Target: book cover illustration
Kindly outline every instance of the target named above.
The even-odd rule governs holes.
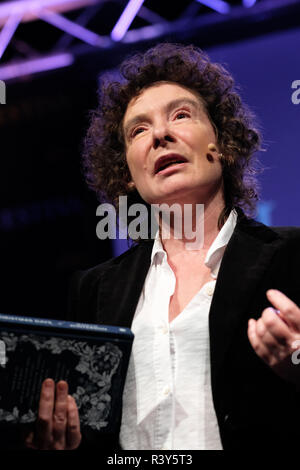
[[[5,360],[0,363],[0,422],[10,424],[25,424],[34,423],[36,419],[41,386],[44,379],[50,377],[56,381],[65,380],[69,383],[69,392],[76,401],[79,411],[81,426],[94,431],[112,432],[116,423],[128,364],[132,341],[131,336],[115,337],[102,334],[87,336],[86,331],[76,333],[67,331],[60,332],[42,331],[28,331],[16,328],[6,328],[0,324],[0,338],[5,346]]]

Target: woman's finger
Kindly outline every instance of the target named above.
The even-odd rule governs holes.
[[[80,424],[79,414],[77,406],[74,398],[70,395],[68,395],[68,403],[67,426],[67,449],[74,449],[78,447],[81,441]]]
[[[56,450],[61,450],[65,449],[66,443],[67,416],[68,400],[68,384],[64,381],[59,381],[56,386],[56,395],[53,416],[53,448]]]
[[[55,392],[55,385],[53,379],[46,379],[42,385],[40,398],[39,405],[38,415],[36,425],[36,437],[35,439],[37,447],[44,450],[49,449],[52,443],[52,423],[54,406]]]
[[[269,289],[266,294],[268,299],[276,309],[280,310],[280,315],[292,329],[298,333],[300,333],[300,309],[293,301],[280,291],[273,289]]]
[[[261,338],[262,331],[260,325],[258,325],[258,321],[253,320],[255,319],[250,319],[248,323],[248,337],[251,345],[256,353],[267,365],[271,365],[274,361],[274,357],[272,351],[265,346]]]

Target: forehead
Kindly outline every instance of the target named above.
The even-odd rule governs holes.
[[[147,112],[155,109],[158,107],[163,107],[171,101],[186,98],[193,101],[198,104],[200,108],[205,109],[204,103],[200,96],[194,91],[188,88],[178,84],[170,82],[157,82],[144,90],[135,97],[131,99],[127,106],[127,108],[124,117],[124,123],[134,115]]]

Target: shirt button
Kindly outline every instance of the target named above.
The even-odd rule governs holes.
[[[163,391],[164,395],[168,395],[170,392],[170,387],[168,386],[166,386]]]
[[[206,294],[209,296],[212,296],[214,292],[214,286],[207,286],[206,290]]]
[[[161,333],[165,335],[168,333],[168,328],[165,326],[161,326],[160,329]]]

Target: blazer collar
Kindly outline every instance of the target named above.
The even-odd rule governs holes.
[[[100,322],[106,324],[130,327],[134,316],[135,311],[145,280],[150,264],[153,240],[148,240],[141,243],[113,260],[108,264],[107,268],[103,270],[98,293],[99,317]]]
[[[246,218],[242,211],[238,208],[238,219],[236,227],[224,253],[219,272],[211,305],[209,317],[211,372],[212,390],[216,392],[219,382],[222,377],[223,366],[228,350],[239,327],[244,323],[245,335],[246,340],[248,318],[254,315],[248,309],[252,299],[275,252],[282,242],[280,236],[270,228],[252,219]]]

